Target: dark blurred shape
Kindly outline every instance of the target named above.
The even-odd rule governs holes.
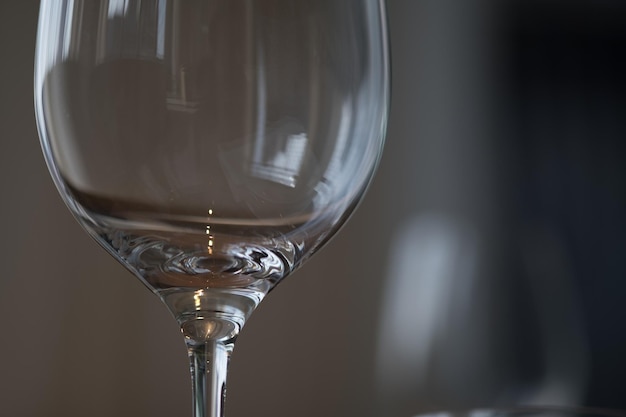
[[[626,350],[626,335],[623,322],[626,290],[626,267],[624,261],[626,246],[626,80],[626,3],[619,1],[520,1],[514,3],[504,21],[509,22],[508,37],[510,99],[513,116],[510,120],[507,165],[509,174],[502,183],[503,194],[510,196],[508,210],[521,230],[541,224],[559,237],[571,262],[572,274],[580,293],[591,364],[586,405],[626,409],[624,354]]]
[[[626,3],[612,1],[510,1],[500,2],[472,1],[470,6],[445,1],[412,3],[419,36],[413,40],[415,55],[403,63],[415,66],[410,92],[396,90],[396,103],[411,99],[414,103],[395,112],[395,122],[411,126],[416,138],[405,137],[404,152],[394,155],[399,160],[412,159],[412,170],[397,176],[396,182],[413,190],[393,216],[383,298],[377,364],[381,408],[388,416],[405,415],[410,411],[522,404],[581,405],[625,409],[626,371],[623,356],[626,340],[620,318],[625,315],[626,273],[623,260],[626,246],[626,93],[625,89]],[[441,22],[439,26],[417,21],[421,15]],[[409,74],[405,68],[396,66],[397,80]],[[443,118],[429,117],[429,110]],[[395,151],[390,144],[386,156]]]

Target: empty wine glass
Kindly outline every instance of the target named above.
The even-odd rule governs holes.
[[[190,356],[195,416],[222,416],[227,364],[236,338],[248,317],[267,293],[322,246],[346,220],[364,194],[381,153],[388,106],[388,64],[384,0],[42,0],[40,14],[35,67],[35,106],[42,147],[53,179],[67,205],[86,231],[162,300],[179,322]]]

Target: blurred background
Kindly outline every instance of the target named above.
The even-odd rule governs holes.
[[[342,232],[320,253],[278,287],[258,309],[240,337],[230,366],[227,415],[408,417],[422,411],[526,404],[577,405],[626,409],[626,149],[626,3],[618,0],[387,0],[392,51],[393,94],[386,151],[367,198]],[[0,186],[2,190],[0,260],[0,414],[18,417],[191,416],[190,386],[185,348],[174,320],[154,296],[85,235],[63,205],[49,177],[39,146],[33,114],[32,72],[38,1],[0,2]]]

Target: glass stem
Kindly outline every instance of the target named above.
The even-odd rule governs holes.
[[[226,388],[227,369],[232,349],[232,343],[227,345],[219,341],[209,340],[203,343],[199,343],[188,340],[187,345],[190,363],[191,373],[193,388],[193,417],[223,417]]]

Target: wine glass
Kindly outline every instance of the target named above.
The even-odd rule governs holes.
[[[35,66],[35,106],[41,142],[50,173],[64,201],[85,230],[165,303],[181,327],[190,357],[195,417],[222,416],[227,364],[236,339],[247,318],[268,292],[326,243],[346,220],[364,194],[381,154],[387,115],[389,80],[384,0],[43,0],[41,4]]]

